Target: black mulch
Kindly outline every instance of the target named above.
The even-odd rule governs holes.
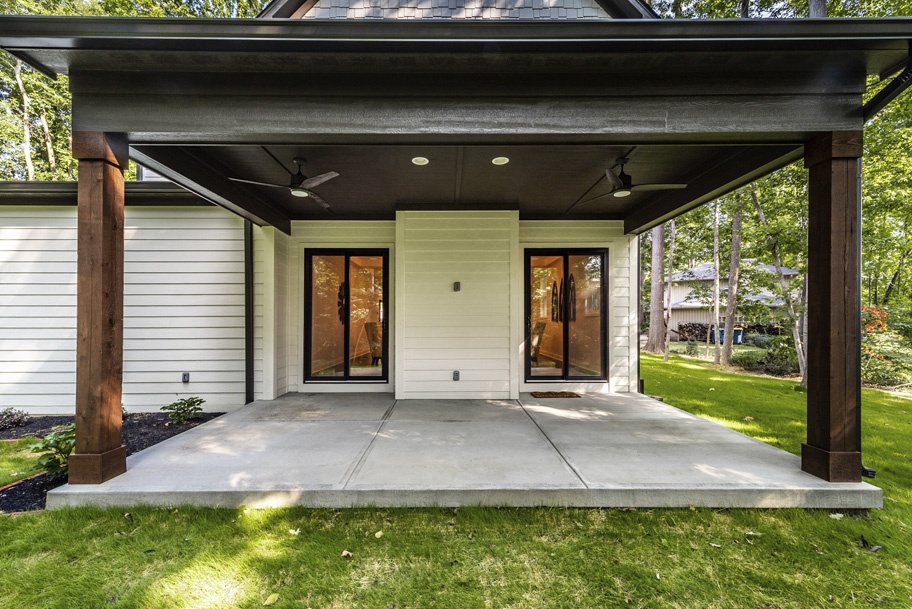
[[[122,428],[123,443],[127,448],[127,454],[135,453],[217,417],[224,413],[202,413],[195,419],[183,425],[178,425],[172,422],[166,413],[130,413],[124,420]],[[45,473],[36,477],[23,480],[0,493],[0,512],[18,512],[44,509],[47,491],[66,483],[66,478],[51,479]],[[26,426],[0,431],[0,439],[14,439],[26,437],[41,437],[52,431],[52,427],[74,423],[74,416],[43,416],[32,418]]]

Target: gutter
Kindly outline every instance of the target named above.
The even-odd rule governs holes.
[[[903,71],[895,77],[882,89],[863,105],[862,109],[863,121],[866,123],[875,116],[883,109],[894,99],[906,90],[912,83],[912,56],[905,63]]]

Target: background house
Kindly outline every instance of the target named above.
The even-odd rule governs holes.
[[[711,297],[715,275],[713,263],[704,263],[671,276],[671,310],[669,324],[672,330],[677,330],[681,324],[692,323],[710,324],[712,320],[712,310]],[[769,288],[761,286],[757,289],[746,291],[742,283],[739,298],[767,309],[772,317],[776,317],[785,303],[779,295]],[[770,283],[777,281],[777,272],[775,266],[762,263],[746,258],[742,263],[742,271],[746,270],[769,275]],[[720,279],[721,306],[720,311],[720,323],[724,323],[725,297],[728,287],[728,277],[723,275]],[[753,319],[748,312],[739,312],[736,316],[736,323],[758,323],[762,321]],[[784,266],[782,270],[786,281],[790,282],[798,275],[798,271]],[[677,336],[672,332],[672,339]]]

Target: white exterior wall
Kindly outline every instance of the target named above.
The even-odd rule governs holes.
[[[396,398],[508,398],[517,396],[511,319],[516,319],[511,294],[513,287],[512,276],[523,271],[514,264],[518,211],[475,211],[429,212],[397,212],[397,324],[400,329],[397,353]],[[454,292],[453,283],[461,282],[461,291]],[[461,380],[453,381],[453,372],[459,370]]]
[[[393,371],[396,365],[395,351],[396,339],[396,298],[385,298],[390,357],[387,367],[390,372],[390,383],[380,383],[373,381],[360,383],[304,382],[304,256],[307,248],[324,249],[388,249],[390,254],[390,275],[387,279],[390,291],[394,291],[396,275],[396,223],[391,221],[342,221],[325,220],[317,222],[292,221],[291,236],[287,238],[287,249],[285,273],[286,316],[277,329],[285,338],[284,355],[286,359],[286,378],[284,390],[290,392],[332,393],[374,392],[389,393],[395,390]]]
[[[155,410],[179,397],[200,396],[206,400],[206,410],[230,410],[244,404],[244,272],[243,221],[217,207],[126,207],[125,216],[124,377],[123,403],[129,411]],[[73,413],[75,406],[76,259],[76,207],[0,206],[0,357],[0,407],[20,407],[36,414]],[[181,372],[190,372],[191,383],[181,383]]]
[[[635,236],[624,235],[622,221],[520,221],[519,226],[519,243],[521,248],[552,248],[567,247],[590,248],[608,248],[607,286],[608,292],[608,365],[609,383],[521,383],[521,391],[536,391],[571,390],[591,392],[635,392],[638,388],[637,279],[638,265]]]

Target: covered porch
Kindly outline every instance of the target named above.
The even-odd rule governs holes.
[[[577,398],[538,398],[523,393],[518,400],[397,400],[390,394],[296,394],[257,402],[128,458],[128,472],[99,485],[68,485],[48,493],[48,507],[84,505],[180,505],[272,507],[300,505],[309,507],[510,505],[515,506],[642,507],[789,507],[855,509],[882,507],[882,490],[865,483],[830,483],[800,470],[800,458],[640,394],[592,394]]]

